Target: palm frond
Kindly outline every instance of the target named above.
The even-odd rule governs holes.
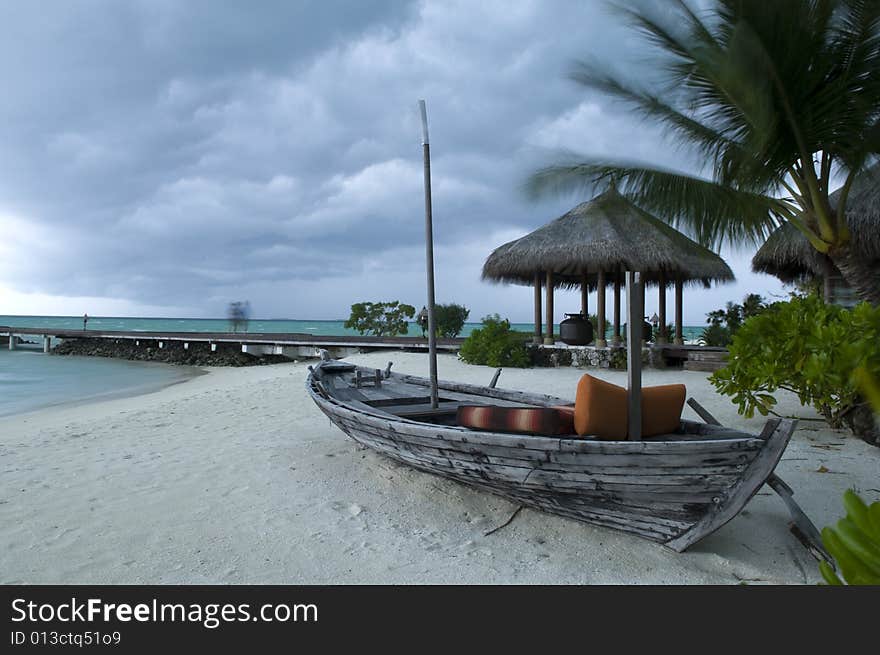
[[[700,244],[710,248],[718,248],[727,243],[760,243],[793,212],[792,207],[783,200],[754,192],[739,190],[733,187],[679,172],[635,165],[592,161],[544,167],[532,175],[527,182],[527,191],[534,197],[549,193],[592,192],[612,185],[641,208],[692,234]]]

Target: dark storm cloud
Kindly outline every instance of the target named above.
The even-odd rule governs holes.
[[[675,163],[677,155],[651,130],[565,79],[573,59],[593,54],[627,64],[624,54],[639,54],[638,41],[596,2],[291,2],[231,3],[151,1],[19,4],[1,8],[0,70],[8,90],[0,100],[0,221],[4,234],[0,252],[0,287],[23,293],[124,299],[134,306],[172,307],[193,315],[218,315],[228,300],[247,297],[262,316],[330,317],[344,315],[352,301],[397,297],[417,305],[423,296],[422,167],[416,99],[427,98],[432,141],[439,297],[472,305],[475,317],[496,310],[528,318],[528,293],[480,284],[479,269],[490,249],[562,213],[573,203],[570,198],[530,204],[519,190],[526,175],[559,148]],[[637,76],[645,61],[628,65]]]

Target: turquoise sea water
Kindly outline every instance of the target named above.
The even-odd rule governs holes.
[[[158,318],[99,317],[89,317],[87,329],[94,330],[114,330],[156,332],[221,332],[230,330],[230,322],[224,319]],[[257,333],[299,333],[334,336],[343,335],[357,335],[356,331],[344,327],[344,320],[335,320],[251,319],[247,331]],[[83,317],[15,316],[0,315],[0,326],[42,328],[83,329]],[[684,340],[694,340],[699,336],[702,326],[683,326]],[[530,323],[516,323],[511,326],[518,331],[533,332],[534,326]],[[480,327],[480,323],[466,323],[460,336],[467,337],[472,330]],[[413,336],[421,336],[421,330],[416,323],[410,323],[408,335]],[[607,334],[610,336],[610,325]]]
[[[0,416],[15,414],[53,405],[140,394],[187,379],[194,374],[194,369],[155,363],[133,362],[96,357],[54,356],[44,354],[40,348],[23,346],[16,350],[0,349]]]
[[[135,395],[185,379],[193,374],[192,369],[155,363],[132,362],[94,357],[51,356],[43,354],[38,343],[28,346],[21,346],[15,351],[0,347],[0,416],[20,413],[46,406],[120,395]],[[90,317],[88,323],[89,330],[116,330],[154,332],[220,332],[230,330],[229,322],[223,319],[155,318]],[[250,320],[248,332],[279,333],[300,333],[320,335],[358,334],[344,327],[344,320]],[[82,317],[14,316],[0,315],[0,326],[42,328],[82,329]],[[685,340],[696,339],[702,327],[684,327]],[[468,336],[480,323],[467,323],[460,336]],[[514,329],[532,333],[533,324],[513,324]],[[410,336],[421,336],[421,329],[414,322],[409,329]]]

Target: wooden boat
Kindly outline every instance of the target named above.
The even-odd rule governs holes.
[[[791,499],[791,491],[773,472],[795,428],[795,420],[770,419],[759,436],[715,425],[682,420],[677,432],[637,441],[603,441],[576,436],[552,437],[471,430],[455,425],[456,410],[460,404],[549,407],[570,402],[556,397],[493,388],[457,383],[439,381],[439,408],[431,409],[428,379],[378,370],[358,368],[349,363],[327,360],[310,369],[306,387],[313,400],[335,425],[354,440],[400,462],[491,492],[517,503],[581,521],[631,533],[681,552],[734,518],[766,481],[782,495],[798,524],[816,540],[819,535]]]

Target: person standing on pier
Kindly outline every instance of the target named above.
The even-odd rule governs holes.
[[[423,338],[426,336],[426,332],[428,329],[428,315],[427,310],[424,305],[417,317],[417,321],[421,329]]]
[[[85,331],[87,329],[88,315],[89,314],[85,313],[83,319],[83,330]]]

